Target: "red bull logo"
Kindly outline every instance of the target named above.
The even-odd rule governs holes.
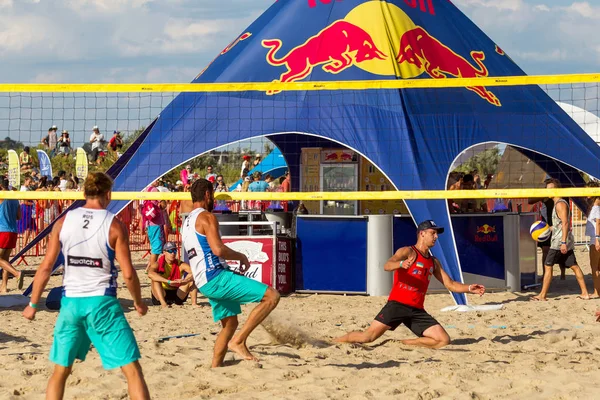
[[[413,78],[426,73],[433,79],[460,78],[477,78],[489,76],[489,72],[484,62],[486,57],[484,51],[474,50],[470,52],[470,60],[466,59],[447,46],[420,26],[416,26],[404,11],[394,4],[386,3],[386,11],[382,12],[381,1],[367,1],[352,9],[343,19],[334,22],[281,57],[276,57],[283,44],[279,39],[262,40],[262,46],[268,49],[266,59],[271,66],[286,67],[276,82],[295,82],[307,78],[317,66],[327,73],[337,74],[351,67],[357,67],[376,75],[396,76],[404,79]],[[501,106],[501,102],[492,91],[483,86],[470,86],[466,88],[494,106]],[[435,15],[432,2],[427,0],[405,0],[405,6]],[[399,34],[390,37],[389,33],[381,26],[394,26],[400,29]],[[271,91],[267,94],[275,94],[281,91]],[[499,55],[502,49],[496,48]]]
[[[397,56],[397,62],[401,64],[405,62],[412,64],[419,68],[424,68],[426,73],[431,77],[435,79],[444,79],[450,76],[461,78],[475,78],[488,76],[488,71],[484,63],[485,55],[482,51],[471,51],[470,55],[477,66],[476,68],[468,61],[432,36],[421,27],[417,27],[404,33],[401,38],[400,43],[400,50]],[[497,97],[493,93],[482,86],[472,86],[466,88],[474,92],[493,105],[500,106],[501,104]]]
[[[374,59],[384,60],[388,57],[377,48],[370,34],[358,26],[343,20],[338,20],[320,31],[317,35],[313,36],[301,45],[296,47],[281,58],[276,58],[275,54],[283,45],[280,39],[263,40],[262,45],[269,49],[266,57],[269,64],[276,66],[285,66],[288,70],[280,75],[279,82],[293,82],[301,80],[311,74],[314,68],[320,65],[324,71],[334,74],[339,73],[355,64]],[[273,94],[281,91],[271,91],[267,94]]]
[[[494,233],[496,232],[496,228],[495,226],[491,226],[487,224],[485,224],[481,226],[477,226],[477,233],[487,234]]]
[[[490,242],[498,242],[498,236],[496,233],[496,226],[485,224],[481,226],[476,226],[476,233],[473,240],[477,243]]]

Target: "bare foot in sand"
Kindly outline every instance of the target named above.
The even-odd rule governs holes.
[[[259,361],[248,349],[245,343],[234,343],[233,340],[228,343],[228,349],[242,357],[244,360],[255,361]]]
[[[530,298],[532,299],[530,300],[535,301],[547,301],[547,300],[544,296],[543,298],[540,296],[534,296]]]
[[[5,294],[7,293],[7,289],[6,286],[2,286],[1,288],[0,286],[0,294]]]
[[[592,298],[588,295],[580,295],[576,297],[579,299],[585,300],[589,300]]]

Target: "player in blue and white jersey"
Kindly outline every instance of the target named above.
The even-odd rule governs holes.
[[[196,286],[201,293],[208,298],[212,308],[214,321],[221,321],[222,329],[216,339],[212,363],[212,367],[222,366],[225,355],[228,349],[248,360],[258,360],[248,349],[246,341],[251,332],[269,315],[279,302],[279,293],[274,289],[260,282],[255,281],[242,275],[250,266],[246,256],[225,246],[220,237],[218,220],[211,212],[214,206],[213,187],[212,183],[205,179],[198,179],[190,189],[194,208],[185,221],[182,230],[183,246],[187,254]],[[241,313],[241,304],[259,303],[251,312],[246,322],[237,334],[238,320],[237,315]],[[225,260],[236,260],[240,262],[240,270],[238,274],[230,270]]]

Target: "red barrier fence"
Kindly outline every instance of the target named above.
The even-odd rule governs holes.
[[[69,200],[40,200],[33,202],[31,212],[21,214],[32,217],[29,222],[20,221],[21,226],[28,228],[18,235],[17,244],[13,255],[20,251],[61,213],[65,209],[73,203]],[[150,245],[142,221],[140,213],[139,201],[131,201],[117,216],[125,225],[129,231],[130,247],[131,252],[143,252],[143,259],[150,253]],[[181,219],[179,213],[179,201],[167,202],[166,210],[169,222],[165,228],[165,234],[169,241],[173,241],[180,247],[181,239],[180,235]],[[233,212],[248,210],[260,210],[264,212],[272,203],[268,201],[227,201],[226,205]],[[24,254],[16,265],[23,263],[28,265],[26,258],[44,256],[48,238],[44,238]],[[286,212],[288,203],[282,200],[281,206]],[[35,212],[32,211],[35,206]]]

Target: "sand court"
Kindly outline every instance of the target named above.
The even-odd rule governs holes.
[[[577,300],[578,287],[569,269],[566,281],[554,280],[548,302],[540,303],[527,300],[537,292],[515,294],[503,292],[468,297],[473,304],[504,304],[503,310],[482,312],[440,312],[442,308],[452,304],[449,294],[434,294],[427,297],[425,307],[447,330],[453,341],[447,348],[436,350],[409,348],[400,343],[401,339],[413,337],[408,329],[401,327],[368,345],[329,344],[329,340],[347,331],[366,328],[387,299],[383,297],[317,295],[293,295],[282,299],[278,308],[268,320],[249,338],[249,345],[260,362],[239,361],[231,352],[225,357],[226,368],[209,369],[214,341],[220,327],[212,321],[209,305],[203,300],[199,310],[187,305],[162,311],[154,306],[144,318],[132,311],[132,302],[126,290],[120,289],[119,295],[142,352],[141,362],[153,398],[207,399],[211,398],[284,399],[401,399],[494,399],[517,398],[550,399],[589,399],[598,388],[597,377],[600,360],[600,323],[596,323],[593,314],[600,306],[600,300]],[[0,399],[42,399],[52,366],[47,359],[57,312],[42,310],[31,324],[23,319],[18,309],[3,309],[0,314],[3,323],[0,332]],[[126,399],[126,381],[117,371],[103,371],[97,352],[91,350],[85,363],[75,362],[73,376],[67,383],[66,399]],[[580,248],[576,253],[591,289],[588,255]],[[139,269],[144,298],[149,298],[149,281]],[[190,337],[173,338],[159,342],[159,338],[185,334],[198,334]],[[48,288],[59,285],[61,276],[52,277]],[[240,322],[244,322],[251,306],[245,306]]]

